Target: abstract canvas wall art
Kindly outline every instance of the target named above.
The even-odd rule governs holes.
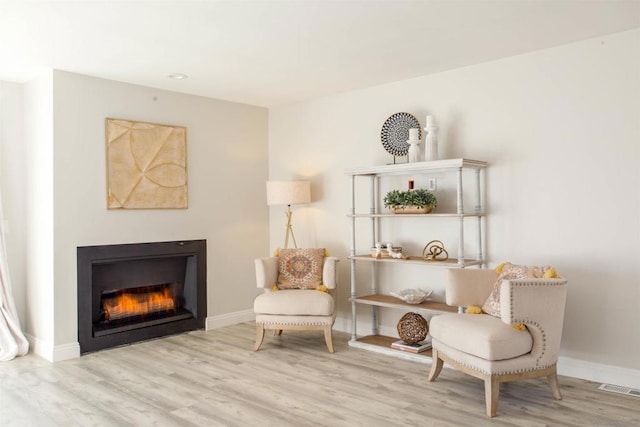
[[[107,209],[184,209],[188,208],[187,199],[186,127],[164,125],[118,119],[106,118],[107,169]]]

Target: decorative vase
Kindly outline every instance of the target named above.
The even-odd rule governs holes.
[[[420,162],[420,142],[419,140],[415,141],[409,140],[407,141],[410,145],[408,152],[408,162],[411,163]]]
[[[406,141],[409,145],[408,154],[408,162],[411,163],[420,162],[420,148],[419,143],[420,145],[419,129],[415,128],[411,128],[413,129],[409,129],[409,140]]]
[[[438,160],[438,141],[437,137],[438,127],[436,126],[435,119],[431,116],[426,116],[426,127],[424,128],[426,136],[425,141],[425,161],[431,161]]]

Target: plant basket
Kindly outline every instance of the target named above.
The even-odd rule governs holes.
[[[390,208],[394,214],[425,214],[429,213],[433,210],[432,206],[419,207],[413,206],[405,206],[401,207],[399,206]]]
[[[384,198],[384,206],[390,209],[395,214],[425,214],[431,212],[437,205],[437,200],[434,194],[424,189],[417,189],[406,191],[392,190],[387,193]]]

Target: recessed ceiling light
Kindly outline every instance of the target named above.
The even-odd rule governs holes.
[[[185,74],[181,73],[173,73],[167,76],[170,78],[176,80],[182,80],[187,78],[189,77]]]

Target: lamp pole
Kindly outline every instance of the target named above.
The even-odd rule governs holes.
[[[286,215],[287,219],[286,231],[285,242],[284,248],[287,249],[288,247],[289,236],[290,234],[293,241],[294,247],[295,248],[297,249],[297,242],[296,242],[291,223],[292,212],[290,208],[291,207],[290,203],[287,207]]]

